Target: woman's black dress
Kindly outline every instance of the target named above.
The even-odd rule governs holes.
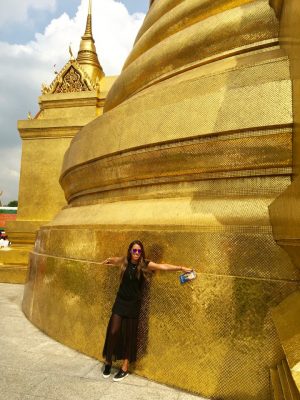
[[[144,281],[144,277],[141,271],[139,280],[136,273],[137,266],[129,261],[122,278],[112,310],[112,314],[109,321],[102,355],[109,363],[116,360],[122,360],[127,359],[131,362],[136,361],[137,347],[137,334],[138,322],[141,300],[141,292]],[[149,264],[150,260],[145,260],[146,266]]]

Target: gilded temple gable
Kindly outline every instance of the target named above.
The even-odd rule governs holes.
[[[90,91],[95,90],[99,88],[99,81],[93,83],[87,74],[77,61],[71,58],[68,62],[57,75],[53,82],[49,86],[45,85],[42,86],[42,94],[66,93],[77,92]]]

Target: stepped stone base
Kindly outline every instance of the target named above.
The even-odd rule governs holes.
[[[292,377],[292,375],[286,360],[283,360],[277,367],[270,370],[272,390],[273,394],[273,400],[300,400],[300,395],[296,385]]]
[[[0,282],[6,283],[25,284],[26,280],[28,268],[28,261],[29,253],[32,248],[32,244],[29,246],[18,246],[0,250]]]
[[[1,264],[10,265],[22,265],[26,266],[28,263],[29,252],[32,250],[33,243],[29,246],[22,246],[10,247],[5,249],[1,249],[0,252],[0,266]]]
[[[0,281],[1,283],[5,283],[24,284],[26,281],[28,267],[24,265],[8,265],[0,264]]]
[[[11,247],[3,249],[0,249],[0,283],[13,283],[18,284],[26,282],[28,267],[29,254],[33,249],[35,241],[36,233],[42,223],[46,225],[47,221],[41,220],[37,221],[25,220],[17,221],[10,221],[7,225],[7,231],[9,239],[12,243]]]
[[[300,394],[300,373],[299,369],[300,351],[300,338],[299,334],[300,330],[300,321],[299,317],[300,301],[300,290],[295,291],[276,307],[272,311],[272,317],[285,355],[290,372]]]

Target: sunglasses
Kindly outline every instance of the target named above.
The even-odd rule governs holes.
[[[134,254],[137,254],[135,253],[140,254],[141,254],[141,249],[133,249],[130,251]]]

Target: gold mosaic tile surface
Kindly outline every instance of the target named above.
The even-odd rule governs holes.
[[[148,258],[155,261],[191,266],[199,272],[198,279],[180,287],[177,273],[156,273],[146,293],[139,334],[140,361],[133,367],[137,374],[215,399],[242,400],[270,400],[269,368],[280,363],[284,355],[271,315],[271,310],[299,288],[300,273],[287,254],[274,240],[268,207],[291,183],[293,167],[293,89],[289,58],[279,44],[280,16],[278,4],[267,0],[244,1],[216,0],[156,0],[152,5],[124,70],[109,94],[105,114],[81,130],[66,153],[60,181],[69,204],[46,226],[39,231],[30,264],[30,272],[22,307],[30,320],[55,339],[89,355],[100,359],[106,326],[118,284],[118,269],[100,266],[98,262],[111,255],[123,255],[130,241],[137,238],[145,242]]]

